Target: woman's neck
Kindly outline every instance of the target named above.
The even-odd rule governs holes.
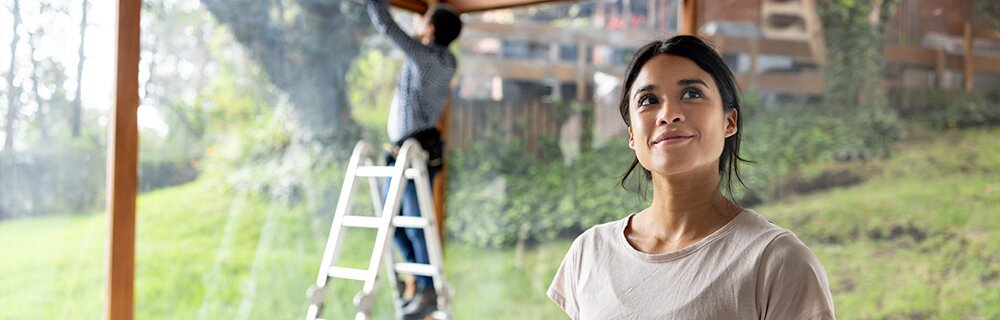
[[[727,199],[721,194],[719,173],[712,168],[707,168],[706,172],[690,172],[669,176],[653,175],[653,200],[650,206],[635,216],[630,226],[628,236],[632,240],[643,243],[642,247],[655,251],[675,251],[700,240],[717,230],[733,219],[743,209]],[[645,252],[637,244],[633,243],[639,249]]]

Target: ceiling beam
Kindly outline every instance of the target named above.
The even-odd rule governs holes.
[[[539,4],[551,2],[566,1],[568,0],[442,0],[441,3],[446,3],[451,5],[457,10],[462,13],[466,13],[479,12],[491,10],[512,8]],[[390,3],[394,6],[421,14],[425,12],[429,7],[428,2],[421,0],[391,0]]]

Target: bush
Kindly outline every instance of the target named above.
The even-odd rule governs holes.
[[[450,171],[447,226],[449,236],[463,242],[490,247],[506,247],[517,244],[522,245],[552,240],[562,235],[576,234],[593,225],[622,217],[644,206],[639,196],[618,186],[618,178],[629,163],[631,151],[623,141],[613,141],[600,148],[582,154],[567,166],[557,152],[539,155],[524,152],[523,141],[514,137],[510,144],[501,143],[503,139],[493,132],[485,139],[464,150],[453,150],[449,162]],[[545,146],[542,150],[560,150],[553,139],[542,139]]]
[[[899,113],[900,117],[915,126],[939,129],[974,127],[996,125],[1000,124],[1000,99],[996,95],[978,94],[968,94],[960,92],[949,92],[933,90],[924,90],[914,91],[900,90],[892,93],[893,101],[892,107]]]
[[[892,151],[892,142],[902,138],[902,132],[894,111],[876,107],[861,107],[849,114],[838,114],[828,108],[788,104],[776,106],[751,106],[746,109],[743,150],[747,159],[757,163],[744,170],[751,192],[743,198],[780,199],[786,192],[783,184],[784,177],[801,165],[812,162],[829,160],[840,161],[861,160],[888,157]]]
[[[495,130],[488,130],[485,138],[462,150],[452,150],[449,160],[448,234],[457,240],[481,246],[500,247],[551,240],[562,235],[574,235],[591,226],[621,218],[648,205],[650,198],[639,188],[641,175],[632,175],[636,178],[627,182],[627,191],[619,185],[619,178],[630,163],[633,152],[623,139],[610,141],[600,148],[584,152],[568,165],[558,152],[559,147],[554,139],[541,139],[548,153],[532,154],[526,152],[520,139],[511,137],[509,142]],[[742,173],[749,190],[732,190],[736,200],[744,205],[753,205],[761,201],[782,198],[786,177],[799,166],[821,160],[844,161],[885,157],[891,154],[892,142],[900,138],[901,134],[894,111],[883,108],[862,106],[850,114],[837,114],[819,106],[782,105],[759,107],[749,106],[745,109],[743,156],[757,164],[743,167]]]
[[[106,152],[102,143],[96,139],[84,138],[76,140],[59,140],[49,144],[38,144],[26,150],[0,154],[0,219],[39,215],[75,213],[82,213],[100,209],[104,203],[105,181],[105,158]]]

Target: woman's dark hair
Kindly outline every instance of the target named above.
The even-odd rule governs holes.
[[[652,58],[661,54],[667,54],[686,58],[694,62],[703,70],[711,75],[719,91],[724,111],[737,110],[736,122],[738,130],[735,134],[725,139],[724,147],[719,162],[720,183],[724,183],[732,201],[733,195],[734,180],[745,188],[738,166],[739,162],[752,163],[739,155],[742,132],[743,131],[741,106],[738,89],[732,72],[714,48],[709,44],[695,36],[683,35],[678,35],[662,41],[654,41],[638,49],[626,70],[618,105],[622,118],[627,126],[631,126],[629,115],[629,101],[628,96],[635,81],[643,66]],[[622,187],[626,187],[626,182],[630,175],[638,168],[643,172],[646,180],[651,179],[651,173],[640,166],[637,156],[621,178],[620,183]]]
[[[443,5],[437,5],[431,9],[431,15],[428,23],[434,26],[433,42],[438,45],[446,47],[459,36],[463,25],[459,16],[453,8]]]

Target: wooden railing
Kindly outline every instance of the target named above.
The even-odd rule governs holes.
[[[579,88],[591,84],[594,71],[620,76],[626,66],[624,62],[601,65],[591,63],[586,48],[601,46],[635,49],[652,40],[665,38],[675,34],[661,31],[639,30],[611,30],[589,27],[564,28],[542,24],[503,24],[475,22],[467,24],[463,32],[461,74],[498,76],[505,79],[522,80],[556,80],[566,83],[576,83]],[[761,54],[787,57],[803,67],[799,72],[787,73],[755,73],[749,72],[737,74],[737,78],[742,88],[753,88],[797,94],[818,94],[822,89],[822,78],[808,44],[798,41],[763,39],[751,39],[721,36],[708,37],[723,53],[748,54],[753,67]],[[961,70],[965,75],[963,83],[966,90],[972,90],[972,75],[976,73],[991,73],[1000,74],[1000,56],[972,55],[971,45],[967,45],[962,54],[947,53],[942,50],[894,45],[888,45],[884,50],[886,64],[936,70],[937,78],[941,79],[947,70]],[[550,56],[531,59],[505,57],[477,51],[477,42],[489,38],[505,41],[517,41],[551,46]],[[560,46],[577,46],[576,61],[558,61]],[[898,81],[886,81],[889,86],[898,85]],[[967,36],[966,43],[971,43],[971,37]],[[586,90],[576,90],[580,94]]]

